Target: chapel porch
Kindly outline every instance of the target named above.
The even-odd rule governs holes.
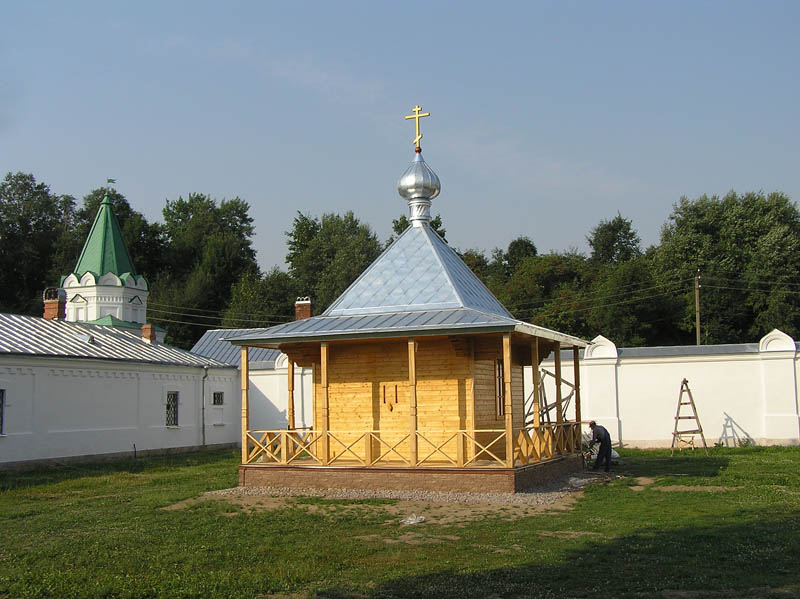
[[[289,398],[293,397],[293,364],[300,361],[315,368],[315,428],[294,428],[293,401],[289,402],[289,428],[264,430],[247,427],[247,348],[243,348],[243,431],[240,485],[382,488],[419,488],[440,486],[451,490],[513,492],[536,484],[566,469],[576,470],[582,467],[578,347],[573,346],[573,383],[562,379],[559,341],[509,334],[466,338],[438,337],[351,344],[317,344],[282,348],[290,356],[288,372]],[[353,403],[353,373],[348,369],[337,392],[329,376],[332,352],[338,354],[340,364],[352,366],[354,354],[365,364],[373,363],[362,383],[364,398],[360,405]],[[550,404],[543,396],[539,368],[540,358],[554,350],[557,364],[553,372],[544,373],[555,378],[556,396]],[[331,423],[358,423],[354,406],[377,410],[382,428],[332,427]],[[533,365],[533,389],[525,396],[522,387],[522,365]],[[426,371],[417,367],[418,356],[427,363],[448,364],[447,373]],[[495,364],[494,380],[480,380],[481,357],[487,365]],[[479,419],[481,396],[492,411],[489,428]],[[461,382],[450,380],[457,364],[462,364],[467,375]],[[427,411],[421,419],[419,402],[435,400],[436,411]],[[351,412],[338,410],[343,418],[332,419],[331,414],[346,397]],[[445,379],[451,383],[452,395],[432,394],[434,389],[441,389]],[[449,421],[441,417],[440,406],[450,406],[455,414]],[[380,355],[369,362],[370,352],[377,349]],[[571,390],[562,398],[562,386]],[[392,376],[382,376],[389,369]]]

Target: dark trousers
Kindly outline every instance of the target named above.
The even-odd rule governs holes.
[[[608,472],[610,468],[611,452],[611,443],[602,443],[601,441],[599,448],[597,457],[594,465],[592,470],[598,470],[600,466],[604,461],[605,464],[605,471]]]

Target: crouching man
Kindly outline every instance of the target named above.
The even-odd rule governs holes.
[[[601,463],[605,463],[605,471],[609,472],[610,468],[611,454],[611,440],[610,435],[606,428],[598,424],[594,421],[590,421],[589,426],[592,431],[592,440],[589,445],[590,450],[595,443],[599,443],[599,451],[594,465],[592,469],[597,472]]]

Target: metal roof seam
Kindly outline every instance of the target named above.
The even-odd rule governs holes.
[[[451,275],[434,242],[431,238],[431,235],[435,235],[439,237],[437,233],[426,223],[423,223],[423,229],[426,234],[426,238],[432,249],[434,254],[439,262],[441,269],[444,273],[454,293],[458,299],[462,306],[467,306],[459,291],[458,287],[453,280]]]
[[[440,252],[446,252],[455,265],[466,270],[471,276],[465,277],[465,281],[466,285],[474,287],[476,297],[479,296],[479,291],[487,294],[492,299],[494,304],[502,310],[505,316],[513,318],[513,316],[484,284],[477,277],[446,242],[439,237],[437,233],[437,241],[441,246],[441,251],[436,246],[432,240],[434,248],[439,258],[448,277],[452,277],[453,275],[445,263],[445,258]],[[465,307],[476,307],[474,302],[469,303],[464,300],[454,281],[453,283]]]

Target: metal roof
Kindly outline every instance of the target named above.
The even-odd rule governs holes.
[[[434,230],[427,223],[407,228],[350,286],[322,315],[327,316],[341,316],[363,314],[467,308],[508,318],[512,316]]]
[[[556,340],[563,343],[582,347],[588,344],[581,339],[513,319],[485,313],[467,308],[458,309],[415,311],[345,316],[318,316],[288,323],[265,329],[252,329],[229,335],[223,338],[239,346],[255,343],[277,347],[279,343],[329,340],[479,333],[516,331],[525,334]]]
[[[255,329],[220,329],[207,331],[191,349],[192,353],[223,362],[233,366],[240,367],[241,357],[241,348],[228,342],[224,338],[252,333]],[[266,369],[272,369],[281,353],[278,349],[251,348],[249,352],[249,365],[251,370]]]
[[[741,343],[739,344],[695,345],[671,346],[627,347],[617,348],[617,356],[621,358],[639,358],[681,356],[755,354],[759,353],[759,343]],[[572,351],[562,351],[562,360],[572,360]],[[800,351],[800,343],[795,343],[796,348]],[[579,357],[583,360],[583,349]]]
[[[101,203],[91,229],[74,270],[75,274],[79,279],[88,271],[100,276],[110,272],[119,277],[126,273],[136,276],[136,272],[121,233],[120,226],[113,211],[107,191],[105,197]]]
[[[0,313],[0,355],[14,355],[109,360],[198,367],[226,367],[230,365],[217,360],[208,358],[162,343],[148,343],[141,337],[141,333],[118,327],[106,326],[28,316]]]
[[[639,347],[629,348],[618,348],[618,355],[621,357],[654,357],[677,356],[706,355],[740,354],[751,353],[759,353],[759,343],[743,343],[738,344],[700,345]]]
[[[322,315],[263,329],[252,329],[226,335],[225,339],[236,345],[256,344],[277,347],[280,343],[322,340],[478,333],[510,331],[554,340],[582,348],[588,343],[578,338],[517,320],[509,313],[436,232],[424,221],[409,228],[372,263]]]

